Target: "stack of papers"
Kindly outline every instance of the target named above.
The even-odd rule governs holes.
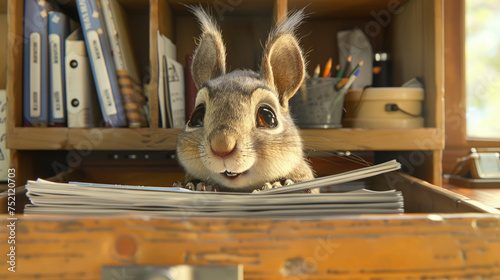
[[[25,207],[24,214],[31,213],[102,214],[139,213],[171,215],[177,216],[240,217],[251,217],[314,216],[342,214],[368,214],[403,213],[403,198],[401,193],[395,190],[379,191],[352,188],[352,185],[342,183],[369,177],[398,169],[400,165],[395,160],[387,163],[373,166],[335,175],[320,178],[274,189],[251,193],[208,192],[192,191],[180,188],[164,187],[152,187],[112,185],[73,182],[67,183],[59,183],[42,180],[28,181],[26,187],[32,204]],[[296,193],[308,189],[329,186],[335,185],[335,193],[322,193],[318,194]]]

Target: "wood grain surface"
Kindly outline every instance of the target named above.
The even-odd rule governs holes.
[[[148,265],[163,266],[181,264],[206,265],[243,265],[245,279],[459,279],[500,279],[500,216],[486,214],[432,215],[405,215],[363,216],[314,219],[208,219],[184,217],[176,218],[134,215],[97,217],[37,216],[20,216],[16,225],[16,272],[12,273],[3,268],[0,272],[0,279],[100,279],[100,268],[105,266]],[[5,225],[0,229],[2,236],[8,235]],[[8,251],[2,238],[2,252]]]

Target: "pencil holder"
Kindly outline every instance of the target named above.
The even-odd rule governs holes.
[[[302,86],[299,90],[289,102],[291,109],[291,114],[294,119],[296,124],[301,128],[339,128],[343,126],[341,121],[343,110],[344,96],[347,89],[336,90],[336,84],[342,79],[338,78],[309,78]]]

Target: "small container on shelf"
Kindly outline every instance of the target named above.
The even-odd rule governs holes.
[[[388,128],[405,128],[407,129],[424,127],[424,120],[422,116],[422,102],[424,98],[424,90],[421,88],[397,87],[385,87],[383,88],[369,88],[362,90],[350,90],[345,97],[345,117],[342,124],[346,127],[359,128],[379,129]]]
[[[301,128],[338,128],[342,127],[341,118],[342,120],[342,112],[345,89],[338,90],[336,85],[342,78],[311,78],[305,82],[301,89],[290,99],[289,103],[292,116],[297,125]]]

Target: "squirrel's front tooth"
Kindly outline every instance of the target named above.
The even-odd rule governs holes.
[[[227,169],[224,173],[226,176],[231,177],[237,176],[241,174],[239,173],[234,173],[230,171],[227,171]]]

